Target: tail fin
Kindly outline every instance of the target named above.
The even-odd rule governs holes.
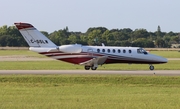
[[[24,38],[30,47],[56,47],[56,45],[50,40],[39,31],[35,28],[34,27],[33,25],[26,23],[14,23]]]

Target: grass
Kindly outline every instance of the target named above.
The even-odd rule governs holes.
[[[60,61],[54,60],[56,61],[45,61],[47,62],[41,61],[0,61],[0,70],[71,70],[79,70],[84,69],[84,66],[76,65]],[[149,70],[149,65],[147,64],[134,64],[130,65],[126,64],[106,64],[102,66],[100,66],[99,65],[98,70]],[[170,60],[168,63],[164,64],[154,64],[155,68],[155,70],[180,70],[179,64],[180,66],[180,61],[176,60]]]
[[[41,109],[48,109],[50,108],[57,109],[61,108],[66,109],[82,109],[86,108],[90,109],[99,108],[107,109],[111,108],[116,109],[116,108],[129,109],[163,109],[169,109],[171,108],[176,109],[180,109],[180,83],[180,77],[175,77],[153,76],[132,76],[110,75],[0,75],[0,107],[3,108],[26,109],[30,108]]]
[[[24,55],[38,57],[45,57],[45,56],[38,54],[38,53],[27,50],[0,50],[0,56],[4,56],[19,55]],[[176,51],[150,51],[150,53],[162,56],[168,58],[180,58],[180,52]]]
[[[97,108],[108,109],[150,109],[180,109],[180,76],[172,77],[174,76],[138,76],[128,75],[124,76],[118,75],[0,75],[0,108],[25,109],[53,109],[82,109],[86,108],[91,109]],[[84,69],[84,66],[75,65],[59,61],[46,61],[48,62],[40,61],[0,61],[0,70],[17,70],[21,69],[26,70],[50,70],[52,69],[57,70],[80,69]],[[134,64],[130,65],[126,64],[114,64],[110,65],[104,65],[97,70],[149,70],[147,65],[138,65]],[[0,56],[23,55],[35,57],[45,58],[46,57],[33,52],[26,50],[0,50]],[[165,64],[154,65],[156,70],[180,70],[180,61],[172,60]],[[179,52],[175,51],[151,51],[151,53],[160,55],[169,58],[180,58]]]
[[[0,56],[6,56],[19,55],[23,55],[33,57],[45,58],[46,56],[38,54],[38,53],[27,50],[0,50]]]
[[[180,58],[180,52],[176,51],[150,51],[151,54],[155,54],[161,56],[168,58]]]
[[[0,70],[44,70],[48,69],[51,70],[67,70],[71,69],[74,70],[79,69],[84,69],[84,67],[83,66],[75,65],[60,61],[48,61],[44,62],[40,61],[24,61],[26,62],[18,61],[0,61]],[[98,67],[99,70],[149,70],[149,67],[146,63],[145,65],[141,64],[142,65],[136,64],[129,65],[127,64],[113,64],[109,65],[103,65],[102,67]],[[48,57],[46,57],[37,53],[27,50],[0,50],[0,56],[4,56],[19,55],[23,55],[31,57],[46,58]],[[153,65],[155,66],[155,70],[180,70],[179,64],[180,66],[180,61],[176,60],[171,60],[166,64]],[[180,58],[180,52],[176,51],[150,51],[150,53],[155,54],[166,57],[167,58]]]

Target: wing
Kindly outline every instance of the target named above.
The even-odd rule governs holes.
[[[87,61],[80,63],[80,65],[92,66],[93,65],[100,65],[105,64],[103,63],[107,60],[107,56],[99,56],[101,57],[96,57]]]

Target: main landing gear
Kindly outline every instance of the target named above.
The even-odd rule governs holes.
[[[84,66],[85,70],[90,70],[91,67],[91,70],[96,70],[98,68],[95,66]],[[149,68],[150,70],[154,70],[154,66],[152,65],[150,65]]]
[[[84,66],[85,70],[90,70],[91,67],[91,70],[96,70],[98,68],[94,66],[85,66],[85,68]]]
[[[150,65],[149,68],[150,70],[154,70],[154,66],[152,65]]]

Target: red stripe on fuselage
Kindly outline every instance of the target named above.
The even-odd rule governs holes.
[[[160,64],[160,62],[149,62],[145,61],[144,62],[142,61],[125,60],[121,60],[111,59],[107,59],[105,62],[105,64],[121,63],[129,63],[144,64]],[[70,63],[77,64],[78,64],[88,61],[93,58],[91,57],[77,57],[75,58],[71,58],[57,59],[63,61]]]
[[[55,56],[59,56],[72,55],[81,55],[94,56],[105,56],[101,54],[93,54],[93,55],[89,53],[85,52],[79,53],[70,53],[56,52],[42,52],[38,54],[40,54],[45,55],[49,57]]]
[[[95,53],[93,54],[85,52],[81,53],[70,54],[70,53],[54,52],[42,52],[38,54],[41,54],[45,55],[49,57],[58,56],[66,56],[68,57],[66,58],[61,58],[57,59],[59,58],[56,59],[59,60],[75,64],[78,64],[88,61],[93,58],[99,56],[105,56],[105,54],[95,54]],[[123,57],[117,56],[108,56],[107,60],[105,62],[106,64],[119,63],[130,63],[145,64],[159,64],[163,62],[148,61],[146,60],[132,59],[128,59]],[[73,55],[71,56],[76,55],[78,56],[75,57],[70,57],[69,59],[68,55],[69,56]],[[85,56],[82,56],[83,55]]]
[[[85,62],[93,58],[89,57],[78,57],[76,58],[70,58],[58,59],[59,60],[71,63],[75,64],[79,64],[83,62]]]

